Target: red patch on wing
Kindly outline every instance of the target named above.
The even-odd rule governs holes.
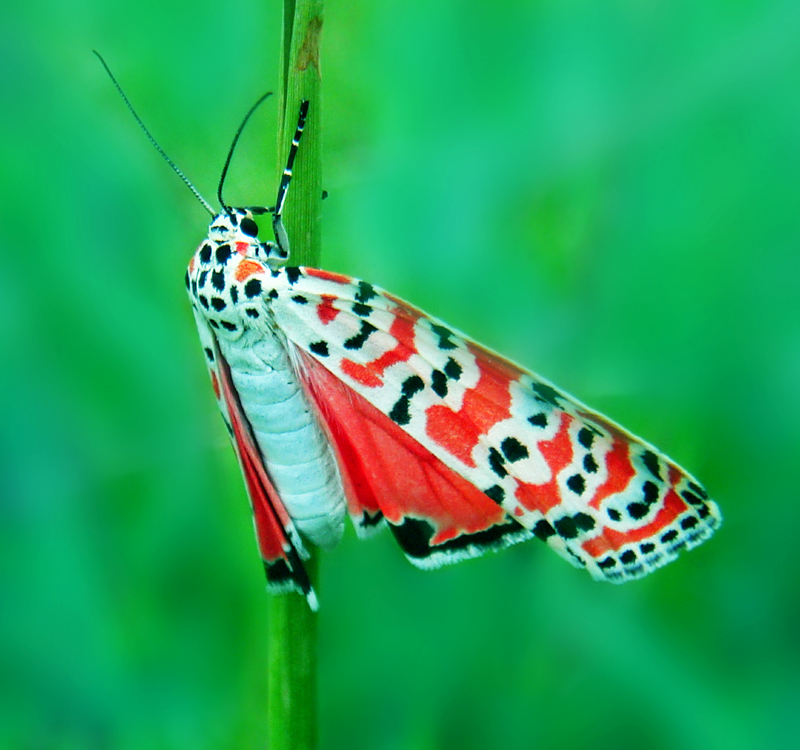
[[[539,511],[545,514],[562,502],[562,494],[558,484],[558,476],[562,469],[571,463],[573,455],[573,445],[569,433],[570,426],[575,420],[563,412],[561,416],[562,421],[558,431],[551,440],[538,442],[537,447],[551,471],[551,479],[543,484],[532,484],[521,482],[515,492],[515,496],[526,509]]]
[[[389,333],[397,342],[395,347],[369,362],[359,363],[349,359],[342,360],[341,366],[342,372],[366,387],[374,388],[383,385],[382,376],[387,368],[399,362],[407,361],[416,351],[414,343],[414,321],[398,316],[393,321],[389,329]]]
[[[316,306],[316,310],[318,318],[323,325],[327,325],[336,318],[340,311],[333,306],[333,302],[337,299],[332,295],[321,295],[322,302]]]
[[[630,445],[628,441],[618,435],[617,430],[610,431],[613,437],[612,449],[604,456],[604,461],[607,471],[607,478],[597,489],[589,505],[599,510],[604,499],[612,495],[622,492],[627,486],[636,473],[630,461]]]
[[[306,275],[317,278],[349,286],[353,285],[353,278],[340,274],[316,268],[308,267],[304,267],[303,270]]]
[[[480,378],[476,385],[466,391],[460,408],[456,410],[444,405],[433,405],[426,410],[426,432],[434,441],[467,466],[475,467],[472,453],[481,436],[486,434],[496,424],[510,417],[510,406],[511,402],[510,385],[519,378],[521,372],[508,363],[473,345],[469,345],[470,349],[475,356]]]
[[[607,552],[617,550],[625,545],[638,542],[656,536],[665,528],[674,522],[677,517],[688,507],[673,488],[669,489],[663,501],[662,506],[651,523],[622,532],[612,529],[604,528],[601,534],[583,542],[582,547],[586,552],[596,558],[601,556]]]

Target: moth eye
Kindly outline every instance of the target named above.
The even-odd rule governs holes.
[[[246,217],[241,220],[240,224],[240,228],[243,233],[251,237],[256,237],[259,231],[258,226],[254,220],[248,217]]]

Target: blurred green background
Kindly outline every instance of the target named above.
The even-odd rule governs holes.
[[[800,733],[800,489],[800,294],[800,5],[796,2],[669,2],[352,0],[328,4],[323,39],[325,155],[324,266],[377,282],[531,368],[661,447],[704,481],[726,519],[715,539],[642,582],[620,587],[597,584],[540,545],[530,544],[432,574],[407,564],[388,535],[358,543],[352,533],[321,562],[320,695],[322,749],[376,750],[452,748],[758,748],[790,746]],[[262,748],[266,680],[264,634],[270,610],[239,472],[212,397],[182,282],[185,264],[205,231],[206,213],[143,138],[90,50],[101,50],[160,143],[210,200],[233,131],[256,96],[277,85],[279,2],[34,0],[0,10],[1,348],[0,389],[0,747],[17,749]],[[227,183],[231,203],[270,203],[274,192],[275,106],[267,104],[245,135]]]

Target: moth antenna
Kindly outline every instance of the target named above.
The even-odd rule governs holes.
[[[251,116],[260,104],[273,93],[268,91],[260,97],[252,106],[245,116],[236,133],[229,149],[225,163],[223,167],[219,182],[217,194],[219,202],[222,207],[226,212],[230,212],[230,207],[224,202],[222,194],[223,187],[227,174],[234,150],[245,126]]]
[[[287,233],[282,221],[282,212],[288,189],[292,177],[293,165],[297,154],[300,141],[307,118],[309,107],[309,100],[303,100],[300,105],[297,126],[291,143],[286,166],[283,172],[273,212],[273,231],[278,245],[284,251],[285,257],[289,257],[289,242]]]
[[[126,105],[129,110],[147,137],[155,148],[174,171],[188,187],[198,200],[213,217],[216,213],[191,182],[170,158],[165,152],[152,135],[134,109],[125,93],[102,56],[95,50],[92,51],[97,56]]]

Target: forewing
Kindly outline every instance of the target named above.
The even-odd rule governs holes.
[[[693,547],[709,536],[720,521],[719,511],[694,478],[661,453],[544,380],[493,353],[404,302],[369,284],[318,269],[295,269],[291,290],[280,291],[272,303],[276,320],[291,341],[334,377],[321,388],[329,393],[344,386],[333,422],[345,423],[348,414],[360,413],[372,430],[376,424],[384,439],[369,438],[377,445],[399,445],[409,436],[416,445],[415,469],[434,458],[490,500],[494,515],[486,508],[485,530],[507,525],[509,519],[546,542],[573,564],[586,567],[595,578],[620,581],[643,575],[673,559],[681,547]],[[394,497],[392,524],[405,518],[427,521],[433,529],[433,536],[448,524],[439,511],[435,494],[426,506],[421,490],[412,504],[402,495]],[[387,474],[395,462],[372,450],[369,472]],[[359,406],[349,410],[344,399],[351,392],[372,406],[383,420]],[[344,449],[348,456],[358,454],[369,442]],[[452,527],[458,529],[461,507],[453,510]],[[375,494],[378,480],[371,481],[369,491]]]

